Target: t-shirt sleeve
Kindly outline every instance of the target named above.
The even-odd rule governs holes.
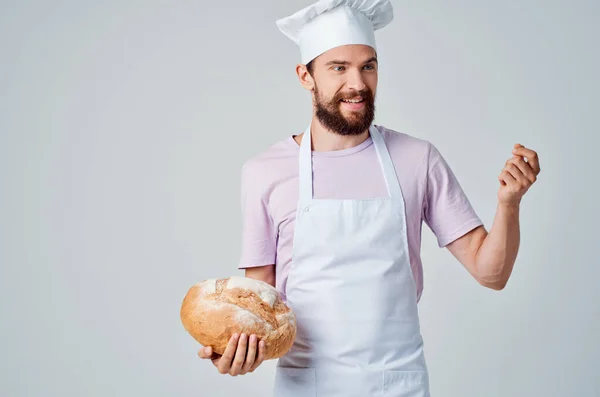
[[[429,143],[429,151],[427,181],[427,186],[424,199],[424,221],[436,236],[439,247],[444,247],[475,228],[483,224],[471,204],[450,167],[439,151],[433,144]]]
[[[241,202],[242,230],[241,253],[238,268],[240,269],[275,264],[277,235],[274,223],[269,213],[268,207],[265,198],[265,188],[263,185],[260,170],[255,163],[246,162],[242,167],[241,178]]]

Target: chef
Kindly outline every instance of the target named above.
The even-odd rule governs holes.
[[[243,238],[240,265],[246,276],[266,281],[277,288],[297,318],[298,333],[292,349],[276,363],[274,397],[429,397],[429,378],[417,307],[424,286],[420,253],[421,226],[424,221],[435,235],[439,246],[447,248],[482,287],[503,290],[510,276],[519,246],[519,202],[541,172],[537,152],[516,143],[498,178],[497,211],[489,233],[478,217],[445,159],[433,143],[374,123],[379,61],[374,32],[392,22],[393,10],[389,0],[321,0],[276,23],[280,30],[300,47],[301,63],[295,67],[299,82],[312,96],[312,117],[303,133],[290,135],[246,161],[242,169]],[[264,360],[264,347],[255,335],[234,335],[222,356],[215,355],[209,346],[201,348],[199,356],[211,360],[220,373],[234,376],[254,371]]]

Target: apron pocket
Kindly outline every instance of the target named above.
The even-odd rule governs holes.
[[[430,397],[429,386],[429,379],[427,371],[410,371],[386,370],[384,373],[384,397]]]
[[[274,393],[274,397],[316,397],[316,375],[315,368],[278,367],[276,367]]]

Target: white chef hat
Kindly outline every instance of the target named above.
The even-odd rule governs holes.
[[[389,0],[321,0],[291,15],[276,22],[277,26],[286,36],[299,45],[301,54],[301,63],[306,64],[328,50],[339,46],[351,44],[363,44],[376,48],[374,32],[390,23],[393,18],[393,9]]]

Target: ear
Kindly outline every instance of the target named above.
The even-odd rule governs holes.
[[[299,63],[296,67],[296,72],[298,76],[299,80],[301,84],[306,90],[311,91],[313,90],[314,86],[314,81],[312,77],[309,73],[306,67],[306,65],[300,64]]]

